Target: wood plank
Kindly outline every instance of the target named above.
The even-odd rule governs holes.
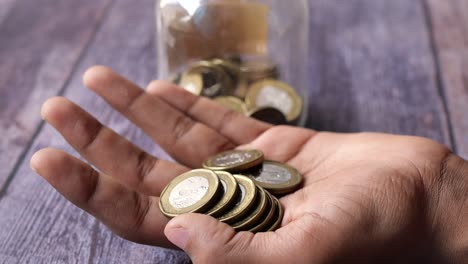
[[[28,161],[32,153],[45,146],[50,146],[67,150],[75,154],[51,127],[46,126],[38,135],[19,170],[10,185],[5,196],[0,202],[0,226],[9,226],[8,230],[0,227],[0,259],[9,259],[13,262],[26,263],[30,262],[57,263],[185,263],[189,262],[188,256],[181,252],[140,245],[126,241],[116,236],[91,216],[69,203],[44,181],[28,169]],[[153,0],[135,1],[117,0],[113,5],[96,35],[86,54],[81,60],[65,91],[65,96],[76,102],[95,115],[102,121],[150,152],[168,157],[145,136],[95,95],[85,89],[81,82],[81,77],[86,68],[95,64],[109,65],[141,85],[143,85],[156,77],[156,54],[154,40]]]
[[[105,8],[110,0],[63,1],[57,0],[18,0],[13,2],[2,0],[0,4],[0,128],[2,135],[0,141],[0,190],[14,168],[16,160],[21,156],[41,121],[39,114],[40,105],[45,99],[58,93],[66,83],[73,68],[90,39],[102,16]]]
[[[350,0],[345,2],[336,0],[311,0],[311,42],[311,117],[309,125],[318,128],[340,131],[352,131],[367,130],[423,135],[448,143],[447,127],[434,77],[434,64],[422,8],[416,1],[396,0]],[[8,230],[0,230],[0,256],[13,262],[111,262],[115,263],[148,262],[185,262],[189,260],[183,254],[134,244],[116,237],[94,219],[68,203],[49,186],[32,172],[25,161],[21,166],[6,195],[0,202],[0,226],[9,226]],[[109,65],[143,86],[155,76],[155,60],[153,36],[152,0],[134,2],[118,0],[67,88],[66,95],[97,116],[102,121],[155,155],[163,152],[146,137],[96,97],[84,89],[80,83],[81,75],[85,68],[96,63]],[[26,157],[42,147],[50,146],[71,150],[57,133],[47,126],[41,131]]]
[[[0,25],[1,25],[3,21],[7,16],[10,12],[10,11],[14,5],[15,4],[15,0],[0,0]]]
[[[321,130],[344,131],[374,131],[425,136],[450,145],[446,120],[441,99],[438,94],[435,76],[435,67],[424,16],[424,11],[419,1],[395,0],[390,1],[380,0],[352,0],[344,2],[337,0],[312,0],[310,17],[312,20],[310,32],[311,49],[310,60],[311,91],[308,126]]]
[[[446,0],[442,1],[434,0],[427,0],[435,42],[436,53],[440,62],[441,76],[441,80],[446,98],[448,111],[451,117],[453,132],[458,154],[467,159],[468,153],[468,69],[468,1],[464,0]]]

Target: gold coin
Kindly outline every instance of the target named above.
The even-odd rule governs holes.
[[[234,92],[233,94],[239,98],[240,98],[244,99],[247,93],[248,89],[248,84],[247,79],[241,76],[238,80],[237,85],[235,88]]]
[[[218,59],[213,59],[211,62],[214,64],[223,68],[229,73],[237,77],[240,73],[240,66],[236,63],[232,61],[223,59],[220,59],[216,58]]]
[[[272,196],[273,199],[276,207],[277,207],[275,218],[274,218],[275,220],[269,228],[265,230],[266,232],[273,231],[274,231],[280,227],[283,217],[283,209],[280,202],[276,197]]]
[[[211,208],[218,197],[221,189],[218,176],[214,172],[203,169],[197,169],[182,174],[171,181],[162,192],[159,203],[160,210],[165,215],[169,217],[174,217],[181,214],[193,212],[202,213]]]
[[[269,78],[274,79],[278,78],[278,70],[277,65],[271,59],[267,58],[258,58],[244,61],[240,69],[242,74],[247,78],[249,82],[254,82]]]
[[[222,67],[218,66],[214,64],[209,61],[199,61],[199,62],[192,64],[187,71],[187,74],[194,74],[200,76],[201,80],[201,95],[208,97],[214,97],[226,93],[225,91],[233,89],[233,84],[229,77]]]
[[[266,215],[263,217],[262,221],[257,224],[256,226],[252,227],[249,231],[254,233],[259,232],[264,230],[271,225],[277,210],[277,206],[274,201],[272,195],[267,192],[269,191],[265,191],[266,194],[269,201],[269,203],[268,207],[266,211]]]
[[[238,80],[240,75],[240,66],[237,64],[231,61],[222,59],[214,59],[210,61],[215,65],[220,67],[228,74],[232,81],[237,83]]]
[[[215,101],[228,108],[235,111],[245,115],[247,111],[247,108],[244,102],[238,98],[233,96],[217,96],[219,97],[215,97],[214,100]]]
[[[302,177],[298,171],[294,168],[288,165],[279,162],[271,161],[264,161],[263,164],[254,170],[247,171],[243,172],[243,174],[252,178],[256,184],[264,188],[273,194],[284,194],[288,192],[292,192],[298,188],[302,181]]]
[[[169,76],[167,80],[170,82],[174,83],[175,84],[179,84],[179,83],[181,79],[181,74],[175,73],[177,74],[171,74],[173,75]]]
[[[250,178],[240,175],[232,175],[236,178],[240,190],[240,194],[238,197],[238,199],[232,208],[225,213],[225,214],[217,219],[221,221],[230,224],[235,222],[249,212],[253,205],[257,196],[257,191],[256,187],[254,183]]]
[[[214,207],[209,210],[206,214],[215,217],[219,216],[225,212],[236,200],[239,194],[239,188],[236,180],[234,176],[228,172],[222,171],[216,171],[217,176],[218,176],[224,191],[221,199]]]
[[[178,85],[195,95],[201,95],[203,88],[203,77],[200,73],[195,73],[187,72],[182,74],[178,83]]]
[[[253,167],[263,162],[263,153],[258,150],[230,150],[215,155],[210,157],[204,161],[203,166],[204,168],[212,170],[221,170],[230,172],[234,172],[248,169]]]
[[[255,205],[253,206],[253,210],[246,216],[235,223],[231,226],[237,231],[245,231],[256,224],[264,214],[269,206],[269,200],[267,197],[266,193],[262,188],[257,186],[257,193],[258,193]]]
[[[302,110],[302,100],[292,87],[285,83],[277,80],[269,79],[253,83],[249,88],[245,100],[248,108],[253,109],[261,107],[273,107],[281,111],[286,116],[288,123],[297,120]]]
[[[248,115],[246,116],[265,122],[275,125],[284,125],[288,123],[286,118],[284,114],[279,110],[275,108],[271,107],[262,107],[252,110],[246,114]]]

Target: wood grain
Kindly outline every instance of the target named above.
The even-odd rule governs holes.
[[[48,146],[64,149],[76,155],[51,127],[46,126],[38,135],[0,204],[0,226],[11,226],[7,229],[0,228],[0,259],[9,258],[13,262],[26,263],[30,262],[55,263],[186,263],[190,261],[185,254],[181,252],[140,245],[126,241],[116,236],[94,218],[68,202],[44,181],[28,169],[28,161],[32,154],[39,149]],[[163,157],[167,157],[164,153],[136,128],[108,106],[105,102],[82,86],[81,79],[83,73],[90,65],[101,64],[108,65],[142,86],[156,77],[154,35],[153,0],[135,1],[119,0],[114,3],[86,53],[82,58],[66,88],[64,95],[77,103],[96,116],[104,123],[135,142],[148,151]]]
[[[395,0],[390,1],[358,0],[343,1],[335,0],[312,0],[310,18],[312,19],[310,40],[311,44],[310,69],[311,92],[308,125],[316,129],[348,132],[361,131],[374,131],[425,136],[450,145],[446,118],[443,112],[442,100],[437,91],[434,59],[432,55],[423,9],[419,1]]]
[[[0,140],[0,190],[15,167],[15,163],[21,156],[40,123],[39,109],[41,104],[46,98],[58,94],[65,84],[81,53],[91,38],[109,0],[64,1],[56,0],[25,0],[9,1],[1,0],[0,5],[0,130],[3,135]]]
[[[445,143],[449,144],[447,122],[436,84],[434,59],[430,47],[430,39],[422,7],[418,1],[396,0],[350,0],[345,2],[336,0],[311,0],[311,54],[310,58],[311,98],[309,125],[315,128],[338,131],[357,131],[366,130],[401,133],[427,136]],[[182,263],[190,261],[183,253],[139,245],[120,239],[92,217],[72,205],[59,195],[47,183],[30,171],[28,161],[33,152],[47,146],[60,148],[75,154],[59,135],[50,126],[44,126],[35,140],[0,203],[0,226],[9,228],[0,228],[0,259],[13,263],[173,263]],[[156,76],[154,40],[153,0],[132,1],[116,0],[109,13],[66,86],[65,95],[73,100],[95,115],[103,122],[151,153],[167,158],[163,151],[121,116],[110,109],[102,100],[82,87],[81,75],[87,67],[96,64],[107,64],[142,86]],[[27,112],[30,116],[38,110],[30,108]],[[55,68],[55,74],[60,75],[64,72]],[[65,10],[64,13],[73,14],[74,10]],[[12,105],[1,109],[12,109]],[[0,71],[0,78],[6,75]]]
[[[467,159],[468,157],[468,1],[464,0],[446,0],[442,1],[432,0],[427,0],[429,7],[435,43],[436,54],[440,62],[441,80],[444,90],[447,102],[448,111],[452,122],[453,132],[458,154]]]

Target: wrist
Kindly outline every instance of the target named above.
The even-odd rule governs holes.
[[[440,253],[445,260],[449,263],[468,263],[468,162],[453,154],[449,154],[444,160],[441,165],[439,176],[436,180],[433,190],[432,206],[433,214],[433,224],[432,222],[434,240],[436,247],[440,249]]]

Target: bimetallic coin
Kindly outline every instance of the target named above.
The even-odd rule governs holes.
[[[181,214],[193,212],[202,213],[212,207],[217,200],[221,189],[218,176],[214,172],[203,169],[197,169],[181,174],[170,182],[162,192],[161,195],[159,205],[161,212],[168,217],[174,217]]]
[[[244,102],[238,98],[233,96],[217,96],[219,97],[215,97],[214,100],[215,101],[228,108],[235,111],[245,115],[247,111],[247,108]]]
[[[237,85],[233,94],[239,98],[240,98],[244,99],[247,93],[248,89],[248,83],[246,79],[242,77],[241,76],[238,80]]]
[[[223,69],[223,68],[214,64],[209,61],[199,61],[199,62],[192,64],[187,71],[187,74],[195,74],[201,76],[202,84],[201,95],[209,97],[214,97],[225,93],[225,91],[233,89],[233,85],[232,82],[227,74]]]
[[[285,83],[277,80],[268,79],[266,80],[260,81],[253,84],[249,87],[245,100],[249,109],[254,109],[260,107],[273,107],[281,111],[286,117],[288,122],[293,122],[300,116],[302,109],[302,101],[301,99],[292,87]]]
[[[253,233],[259,232],[265,230],[270,227],[278,209],[276,204],[271,194],[269,194],[267,190],[265,192],[269,201],[269,203],[268,207],[266,211],[266,215],[263,217],[261,217],[261,222],[256,225],[249,230],[251,232],[255,232]]]
[[[283,217],[283,209],[280,202],[276,197],[272,196],[273,199],[276,207],[277,207],[276,214],[274,220],[275,220],[268,229],[264,230],[267,232],[272,231],[274,231],[280,227]]]
[[[238,199],[231,209],[226,212],[226,213],[217,219],[221,221],[230,224],[235,222],[242,218],[252,207],[258,194],[257,193],[257,189],[254,183],[250,178],[240,175],[233,175],[236,179],[240,190],[240,194],[238,197]]]
[[[217,176],[218,176],[223,188],[223,192],[222,197],[218,203],[205,214],[215,217],[219,216],[225,212],[236,200],[239,194],[239,188],[236,180],[234,176],[228,172],[222,171],[216,171]]]
[[[277,65],[271,59],[267,58],[258,58],[249,60],[243,62],[240,69],[242,75],[245,76],[250,83],[262,80],[263,79],[274,79],[278,78],[278,70]]]
[[[261,107],[248,112],[247,116],[265,122],[275,125],[283,125],[288,123],[286,118],[284,114],[282,112],[275,108],[271,107]]]
[[[215,65],[220,66],[226,70],[229,74],[234,76],[237,79],[240,73],[240,66],[234,62],[228,60],[222,59],[213,59],[211,62]]]
[[[250,213],[237,222],[231,225],[237,231],[246,231],[257,223],[264,214],[268,208],[269,206],[269,200],[267,197],[266,193],[262,188],[257,186],[257,200]]]
[[[221,170],[230,172],[234,172],[248,169],[253,167],[263,162],[263,153],[258,150],[232,150],[220,153],[210,157],[204,161],[203,166],[204,168],[212,170]]]
[[[181,74],[175,73],[177,74],[174,74],[170,76],[169,75],[168,81],[169,81],[175,84],[179,84],[179,83],[181,79]]]
[[[181,87],[188,91],[197,96],[201,94],[203,89],[203,77],[201,74],[188,72],[182,74],[178,83]]]
[[[252,178],[256,184],[266,189],[273,194],[283,194],[291,192],[298,188],[302,181],[302,177],[296,169],[288,165],[279,162],[271,161],[264,161],[262,165],[255,171],[251,170],[249,171],[243,172],[243,174]]]

